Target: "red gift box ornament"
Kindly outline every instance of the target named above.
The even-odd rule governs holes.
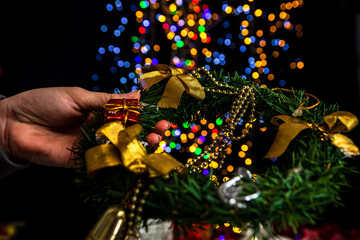
[[[122,98],[124,99],[113,99],[109,100],[107,104],[104,105],[105,112],[104,117],[105,115],[105,123],[108,122],[112,121],[117,120],[121,121],[125,126],[128,126],[139,122],[140,116],[140,104],[138,99],[128,99]]]

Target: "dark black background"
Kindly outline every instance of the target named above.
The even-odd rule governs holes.
[[[89,89],[93,88],[90,80],[94,63],[94,56],[98,46],[98,30],[104,14],[104,3],[100,1],[29,1],[21,0],[19,1],[0,1],[0,64],[1,68],[0,83],[0,93],[9,96],[32,88],[55,86],[79,86]],[[305,53],[304,61],[305,65],[304,72],[292,81],[296,89],[304,89],[328,103],[339,103],[342,110],[350,111],[360,116],[359,86],[357,80],[357,62],[355,48],[355,18],[358,8],[355,1],[305,1],[302,18],[304,27],[304,42],[302,48]],[[27,225],[18,239],[83,239],[96,218],[91,209],[81,203],[81,198],[73,182],[73,170],[33,166],[0,180],[0,222],[25,221]],[[348,192],[344,197],[345,208],[338,209],[330,207],[325,216],[325,220],[340,223],[343,227],[360,228],[358,218],[360,211],[359,203],[360,199],[359,190],[355,189]],[[351,177],[352,185],[360,187],[360,179],[356,175]],[[352,139],[359,145],[359,129],[351,134]],[[258,1],[268,4],[278,4],[274,1]],[[103,87],[102,91],[112,91]]]

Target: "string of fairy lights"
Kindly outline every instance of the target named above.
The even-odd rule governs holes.
[[[100,24],[100,31],[105,34],[105,40],[98,49],[96,60],[103,63],[107,59],[100,69],[101,74],[111,79],[113,86],[120,86],[115,89],[138,90],[138,80],[136,76],[141,73],[142,65],[165,63],[176,67],[185,72],[191,70],[200,65],[208,69],[225,69],[237,64],[236,70],[246,79],[252,79],[255,84],[272,84],[275,79],[279,79],[275,86],[285,86],[286,80],[281,78],[285,67],[281,66],[277,69],[273,66],[281,56],[289,60],[291,46],[290,42],[303,36],[303,25],[291,21],[290,12],[300,8],[304,5],[303,0],[281,3],[277,9],[272,11],[255,7],[255,0],[237,1],[214,1],[205,1],[193,0],[189,1],[179,0],[174,1],[164,0],[147,0],[126,2],[120,0],[116,0],[105,4],[107,14],[117,16],[110,19],[118,19],[116,23],[110,21],[106,24]],[[184,123],[180,126],[172,125],[171,130],[166,130],[164,139],[159,145],[158,152],[164,151],[169,153],[173,151],[186,152],[197,155],[207,148],[206,139],[213,139],[217,136],[222,124],[226,119],[218,118],[215,123],[208,123],[206,119],[202,119],[199,123]],[[246,154],[252,145],[251,140],[241,145],[236,156],[246,165],[252,165],[252,159]],[[294,57],[286,66],[289,72],[304,69],[304,64],[300,57]],[[225,175],[235,169],[231,164],[221,171],[224,176],[223,180],[229,179]],[[103,80],[100,73],[94,73],[91,78],[96,82]],[[218,162],[214,161],[210,166],[216,169]],[[93,90],[100,90],[96,85]],[[230,147],[227,154],[231,154]]]
[[[106,33],[104,42],[113,42],[113,44],[103,44],[98,49],[96,60],[100,62],[106,58],[113,57],[113,63],[109,70],[113,75],[108,76],[119,81],[121,85],[125,85],[132,90],[137,90],[137,83],[136,74],[141,74],[141,66],[151,64],[168,63],[184,71],[192,70],[198,66],[203,66],[208,69],[235,69],[245,78],[253,80],[255,84],[270,84],[282,87],[286,85],[287,80],[283,78],[285,72],[301,70],[305,67],[301,57],[289,57],[292,46],[290,42],[303,37],[303,25],[291,21],[290,12],[300,8],[304,5],[303,0],[281,3],[278,9],[271,12],[256,7],[255,0],[240,1],[231,1],[232,5],[226,1],[214,1],[203,1],[195,0],[189,1],[147,0],[126,2],[117,0],[104,5],[108,14],[116,16],[117,24],[111,21],[100,26],[100,31]],[[95,82],[102,78],[99,73],[94,73],[92,78]],[[285,65],[275,67],[275,63],[285,60]],[[131,52],[123,51],[130,46]],[[100,69],[101,73],[105,69]]]

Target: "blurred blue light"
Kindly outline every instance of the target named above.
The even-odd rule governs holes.
[[[251,56],[248,60],[248,61],[250,64],[255,63],[255,59],[252,57]]]
[[[177,29],[176,25],[171,25],[169,29],[170,29],[171,32],[176,32],[177,30]]]
[[[102,59],[102,56],[98,54],[96,56],[96,60],[99,61],[103,60]]]
[[[224,21],[223,23],[223,27],[226,28],[228,28],[230,26],[230,22],[228,21]]]
[[[138,87],[136,86],[132,86],[132,91],[134,91],[138,90]]]
[[[137,6],[134,4],[132,4],[130,8],[134,13],[137,9]]]
[[[117,29],[115,31],[114,29],[114,34],[117,38],[118,37],[121,35],[121,31]]]
[[[249,14],[247,17],[248,22],[249,21],[253,21],[253,15]]]
[[[119,67],[123,67],[124,66],[124,62],[121,60],[117,62],[117,63]]]
[[[141,58],[140,56],[136,56],[135,58],[135,62],[138,63],[140,63],[142,59]]]
[[[106,25],[102,25],[100,29],[101,29],[102,32],[106,32],[108,29]]]
[[[152,65],[157,65],[158,63],[158,59],[154,58],[152,60]]]
[[[115,66],[111,66],[113,67],[110,67],[110,71],[113,73],[117,72],[117,68]]]
[[[130,66],[130,62],[129,61],[125,61],[124,63],[124,67],[127,68],[131,67]]]
[[[245,52],[246,50],[246,46],[242,45],[241,47],[240,45],[240,50],[241,52]]]
[[[279,82],[279,86],[283,87],[284,85],[285,87],[286,81],[284,80],[280,80]]]
[[[99,77],[97,74],[93,74],[92,77],[93,80],[96,81],[100,78]]]
[[[150,21],[146,19],[146,21],[145,19],[142,23],[144,27],[149,27],[150,25]]]
[[[115,6],[118,8],[122,7],[122,2],[120,0],[116,0],[115,2]]]
[[[287,44],[285,44],[282,49],[285,51],[287,51],[289,49],[289,45]]]
[[[181,130],[180,129],[176,129],[174,132],[174,136],[177,137],[179,137],[181,134]]]
[[[114,49],[114,53],[117,54],[121,53],[120,52],[120,48],[119,47],[115,47]]]
[[[134,79],[135,75],[133,72],[130,72],[128,75],[130,79]]]
[[[105,52],[105,48],[101,47],[98,49],[98,51],[100,54],[104,54]]]
[[[108,11],[112,11],[113,9],[113,8],[112,4],[108,4],[107,3],[106,8]]]
[[[127,80],[125,77],[121,77],[120,80],[121,83],[124,84],[128,81]]]
[[[122,17],[121,20],[122,25],[123,24],[127,24],[128,23],[128,19],[126,17]]]
[[[231,40],[229,39],[225,39],[224,43],[227,47],[228,46],[231,44]]]

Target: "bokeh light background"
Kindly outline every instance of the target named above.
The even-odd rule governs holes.
[[[291,80],[302,72],[304,67],[302,52],[303,24],[297,20],[304,4],[303,0],[287,1],[259,1],[253,0],[221,1],[177,0],[156,0],[126,1],[116,0],[104,2],[102,12],[104,17],[98,28],[100,42],[94,57],[96,61],[94,71],[91,77],[94,91],[102,91],[98,86],[111,85],[117,93],[138,90],[138,74],[142,73],[141,66],[148,65],[165,64],[173,66],[186,73],[202,66],[210,70],[224,70],[232,73],[237,72],[242,77],[251,81],[255,84],[265,85],[269,87],[287,87],[292,85]],[[208,148],[212,140],[217,136],[228,116],[217,118],[215,122],[209,122],[205,119],[200,119],[193,123],[186,122],[176,125],[171,123],[171,128],[166,131],[163,138],[155,152],[166,152],[176,156],[180,156],[183,161],[199,155]],[[213,175],[212,179],[218,184],[228,180],[238,165],[249,167],[253,164],[251,150],[254,144],[249,137],[239,143],[231,143],[227,150],[227,157],[223,168],[217,176]],[[211,162],[210,167],[217,169],[219,164],[216,160]],[[266,128],[261,126],[257,134],[265,133]],[[201,174],[208,175],[210,170],[204,169]],[[244,128],[242,120],[238,128]],[[240,231],[235,225],[234,232]],[[206,154],[204,160],[212,155]],[[261,125],[261,118],[256,121]]]
[[[305,65],[300,51],[303,37],[303,25],[298,20],[304,1],[258,1],[254,0],[220,1],[179,0],[173,1],[159,0],[126,1],[116,0],[104,2],[102,12],[103,16],[102,21],[98,24],[99,46],[94,54],[95,66],[91,79],[94,91],[101,91],[100,86],[111,85],[116,93],[138,90],[138,75],[142,73],[141,67],[145,65],[168,64],[186,73],[202,66],[210,70],[219,70],[223,69],[232,73],[236,71],[244,78],[256,83],[270,87],[284,87],[291,86],[291,79],[302,72]],[[172,124],[170,129],[165,132],[164,137],[155,151],[176,154],[181,154],[181,158],[190,158],[199,155],[208,148],[211,141],[217,136],[228,116],[224,116],[213,123],[203,119],[193,123],[184,122],[178,125]],[[228,180],[231,173],[240,165],[251,167],[254,160],[251,156],[251,150],[253,143],[250,139],[246,139],[234,147],[232,142],[227,151],[228,157],[222,170],[220,179],[213,179],[218,183]],[[214,160],[209,166],[217,169],[219,164]],[[202,173],[206,175],[210,173],[206,168]],[[258,133],[267,131],[263,126]],[[239,128],[244,128],[241,120]],[[261,125],[261,119],[256,120]],[[209,154],[203,158],[210,158]]]
[[[103,85],[103,81],[109,81],[120,89],[136,90],[138,82],[135,74],[141,74],[141,69],[143,65],[163,63],[176,67],[186,72],[194,69],[198,66],[203,66],[210,70],[224,69],[230,71],[236,71],[246,79],[250,79],[256,84],[262,84],[284,87],[288,85],[289,79],[304,68],[303,57],[299,48],[303,34],[303,25],[296,19],[304,4],[304,1],[273,1],[269,3],[254,0],[220,1],[178,0],[174,1],[160,0],[126,1],[116,0],[104,2],[103,9],[104,18],[98,27],[101,41],[95,57],[98,62],[92,77],[95,91],[99,89],[98,85]]]

